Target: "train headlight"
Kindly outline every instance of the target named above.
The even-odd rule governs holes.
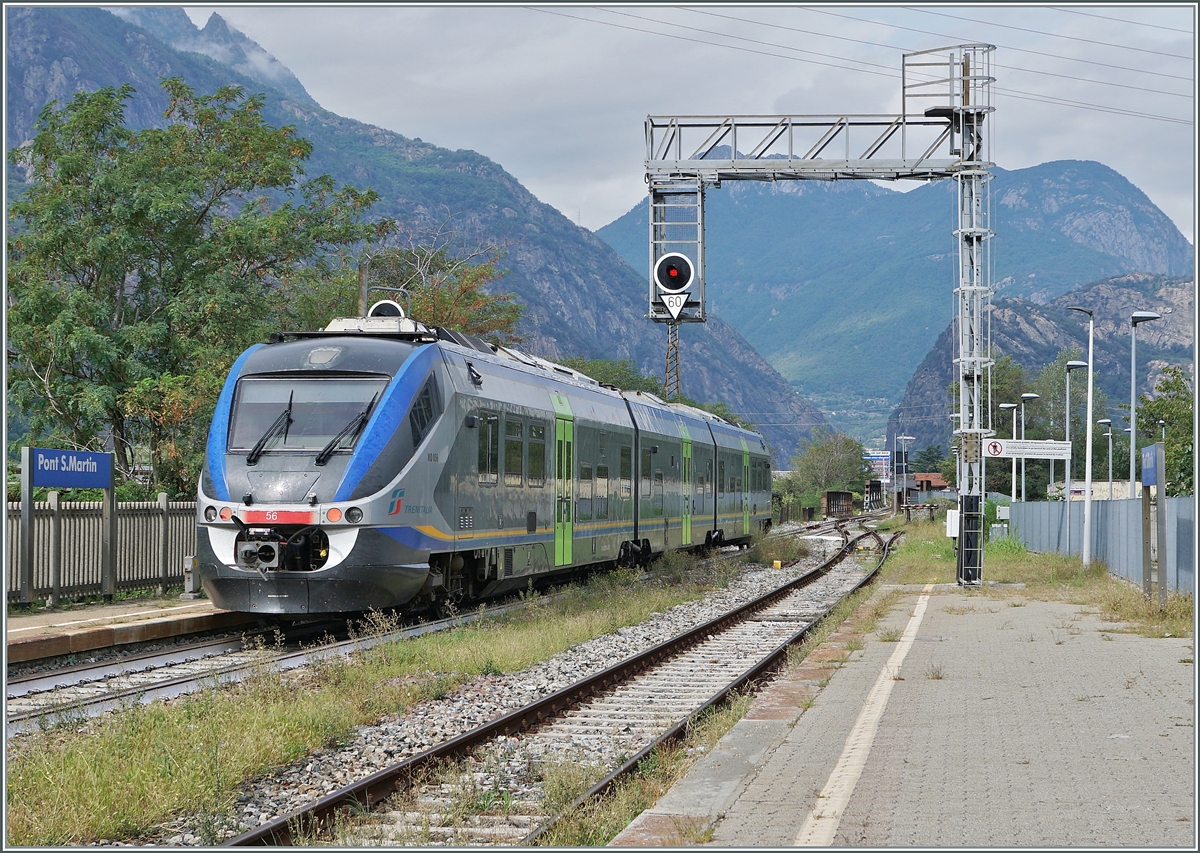
[[[209,522],[214,522],[217,517],[217,512],[214,506],[207,506],[204,510],[204,519]]]
[[[342,511],[338,508],[335,507],[330,509],[326,513],[326,517],[329,522],[339,522],[342,518]]]
[[[351,507],[346,512],[345,517],[347,522],[356,524],[362,521],[363,513],[361,509],[357,507]]]
[[[219,513],[220,519],[227,521],[232,518],[232,509],[229,507],[222,507]]]

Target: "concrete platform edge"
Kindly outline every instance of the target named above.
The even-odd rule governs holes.
[[[9,663],[23,662],[62,655],[76,654],[100,648],[168,638],[196,632],[227,629],[254,624],[256,617],[232,611],[216,611],[211,613],[125,624],[120,624],[69,630],[54,635],[12,639],[7,643],[7,658]]]

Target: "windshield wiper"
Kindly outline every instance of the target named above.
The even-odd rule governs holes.
[[[357,414],[317,455],[315,459],[315,464],[320,467],[326,464],[343,440],[349,438],[353,440],[364,427],[378,395],[378,391],[371,399],[366,408]]]
[[[286,441],[288,429],[293,422],[291,415],[294,391],[289,394],[289,402],[284,410],[267,429],[246,457],[246,465],[254,465],[264,452],[267,444],[282,428],[284,440]]]

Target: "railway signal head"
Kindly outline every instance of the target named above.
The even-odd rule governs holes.
[[[655,265],[654,274],[655,280],[662,291],[668,293],[678,293],[689,288],[695,278],[695,268],[690,258],[680,253],[669,253],[659,258]]]

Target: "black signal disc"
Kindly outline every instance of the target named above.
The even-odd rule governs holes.
[[[670,253],[661,257],[655,264],[655,279],[661,289],[667,292],[676,293],[686,289],[692,284],[694,277],[694,267],[691,260],[685,255],[678,253]]]

